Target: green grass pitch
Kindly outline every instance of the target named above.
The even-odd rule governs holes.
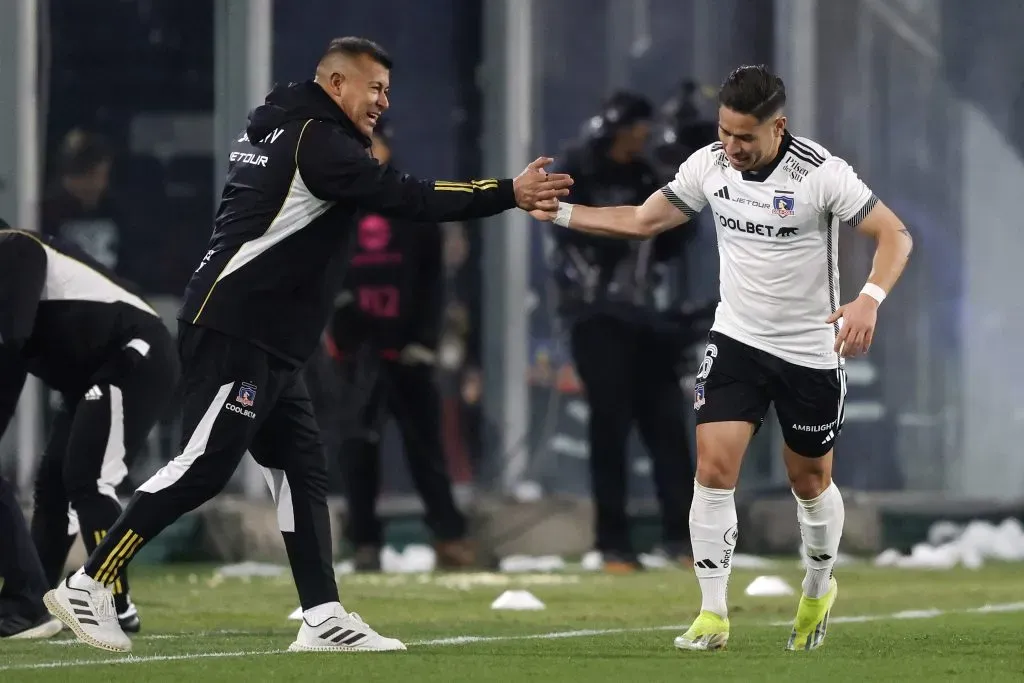
[[[410,650],[398,653],[301,654],[285,653],[298,628],[285,618],[298,605],[290,577],[241,579],[219,577],[212,566],[139,567],[133,577],[133,594],[142,614],[144,631],[135,640],[131,656],[108,654],[73,642],[65,633],[48,642],[0,642],[0,681],[237,681],[298,681],[321,680],[428,682],[551,681],[623,682],[692,681],[896,681],[906,683],[919,681],[1024,682],[1024,566],[993,564],[982,569],[937,572],[883,569],[862,565],[837,569],[840,593],[824,648],[812,653],[784,652],[797,597],[756,598],[743,595],[755,572],[735,571],[731,582],[732,632],[728,650],[710,653],[679,652],[671,644],[699,607],[699,593],[692,572],[677,570],[650,571],[625,578],[571,571],[549,574],[358,575],[340,578],[343,603],[382,633],[404,639]],[[490,603],[507,588],[527,588],[547,605],[542,612],[491,611]],[[803,572],[787,559],[772,570],[797,588]]]

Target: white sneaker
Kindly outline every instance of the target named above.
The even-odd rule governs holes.
[[[131,641],[124,633],[119,624],[111,590],[85,574],[82,569],[74,575],[69,577],[59,584],[57,588],[46,593],[44,597],[44,603],[49,611],[71,629],[80,641],[97,648],[115,652],[129,652],[131,648]]]
[[[44,614],[35,620],[31,620],[17,614],[11,614],[0,619],[0,639],[16,640],[23,639],[46,639],[56,635],[62,630],[63,624],[49,614]]]
[[[295,642],[290,645],[289,650],[293,652],[345,652],[368,651],[387,651],[406,650],[406,646],[398,640],[381,636],[371,628],[355,613],[347,613],[339,606],[333,614],[318,624],[311,624],[308,618],[304,618]]]

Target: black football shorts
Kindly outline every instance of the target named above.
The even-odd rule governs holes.
[[[845,371],[839,367],[832,369],[816,369],[792,364],[769,353],[744,344],[718,332],[712,331],[696,378],[694,404],[697,424],[728,421],[750,422],[759,428],[770,405],[774,403],[785,442],[795,453],[808,457],[821,457],[831,450],[842,429],[846,383]]]

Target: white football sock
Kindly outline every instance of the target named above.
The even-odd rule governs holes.
[[[802,585],[804,594],[812,598],[820,597],[827,593],[841,538],[845,519],[845,510],[842,496],[833,481],[826,490],[813,500],[802,500],[794,494],[798,502],[797,515],[805,553],[804,561],[807,567],[805,578]]]
[[[339,612],[344,613],[344,609],[339,602],[332,602],[322,604],[304,611],[303,615],[306,622],[314,625],[322,623]]]
[[[702,593],[702,611],[710,611],[724,618],[728,617],[727,592],[732,558],[737,536],[737,515],[734,498],[734,489],[715,489],[705,487],[694,481],[694,494],[689,516],[689,524],[694,561],[694,568]]]

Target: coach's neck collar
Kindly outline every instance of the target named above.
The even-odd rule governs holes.
[[[771,162],[765,166],[754,171],[745,171],[741,173],[743,180],[757,182],[764,182],[775,170],[779,166],[786,155],[792,141],[792,137],[787,129],[783,133],[782,138],[777,153]]]

